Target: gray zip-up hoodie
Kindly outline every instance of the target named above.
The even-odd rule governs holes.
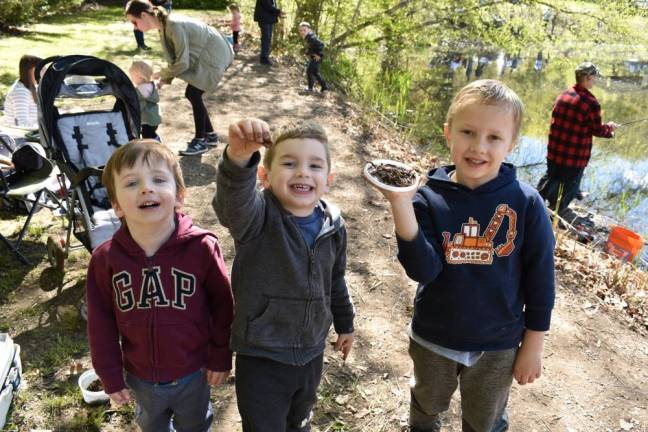
[[[241,354],[262,357],[293,365],[304,365],[323,352],[327,335],[332,322],[338,334],[353,333],[354,308],[349,295],[344,277],[346,262],[346,230],[338,209],[321,200],[319,204],[327,217],[312,249],[308,246],[291,214],[285,210],[270,190],[257,191],[256,176],[260,153],[255,153],[247,167],[241,168],[228,161],[225,150],[219,165],[217,180],[217,191],[213,201],[213,206],[221,224],[228,228],[235,242],[236,251],[231,274],[232,286],[235,298],[235,308],[230,349]]]

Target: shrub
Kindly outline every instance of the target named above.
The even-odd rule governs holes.
[[[42,17],[56,13],[65,13],[74,10],[80,6],[83,0],[2,0],[0,3],[0,30],[4,30],[27,23],[35,21]]]

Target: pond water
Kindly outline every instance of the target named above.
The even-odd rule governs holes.
[[[610,139],[595,138],[592,158],[585,172],[582,183],[582,190],[590,192],[586,199],[576,203],[610,219],[611,223],[621,224],[642,235],[648,241],[648,64],[629,57],[626,52],[615,56],[605,55],[605,60],[598,61],[595,56],[590,57],[599,67],[604,75],[592,91],[602,106],[603,122],[614,121],[618,123],[635,122],[618,128],[614,138]],[[451,87],[453,94],[470,80],[478,78],[496,78],[505,82],[516,91],[525,103],[525,122],[519,144],[508,160],[519,167],[519,177],[535,186],[545,171],[546,146],[552,106],[557,94],[574,84],[574,67],[580,61],[563,54],[555,54],[555,58],[541,53],[534,53],[522,58],[511,59],[501,54],[496,55],[444,56],[442,62],[435,58],[428,67],[430,73],[441,72]],[[643,258],[648,264],[648,247],[644,247]]]

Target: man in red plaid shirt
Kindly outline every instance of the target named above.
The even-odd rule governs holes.
[[[553,107],[551,124],[548,142],[547,171],[538,184],[539,193],[549,202],[549,207],[555,210],[558,200],[559,204],[558,212],[562,213],[579,192],[580,184],[584,170],[590,160],[592,144],[592,136],[610,138],[614,136],[614,131],[618,125],[614,122],[602,123],[600,106],[595,96],[589,91],[594,85],[600,75],[598,69],[591,62],[586,62],[579,65],[575,70],[576,84],[559,95]]]

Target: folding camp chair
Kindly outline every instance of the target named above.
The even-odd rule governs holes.
[[[20,253],[19,248],[33,216],[36,211],[41,207],[46,207],[53,210],[59,208],[61,204],[56,194],[48,188],[55,182],[58,181],[58,171],[48,159],[42,158],[42,166],[38,171],[20,173],[12,175],[10,180],[4,171],[0,170],[0,199],[17,209],[20,203],[23,203],[28,210],[28,214],[16,239],[12,242],[0,233],[0,240],[10,250],[16,255],[19,260],[25,264],[30,264],[24,255]],[[43,201],[46,197],[53,201],[56,205],[51,205]]]

